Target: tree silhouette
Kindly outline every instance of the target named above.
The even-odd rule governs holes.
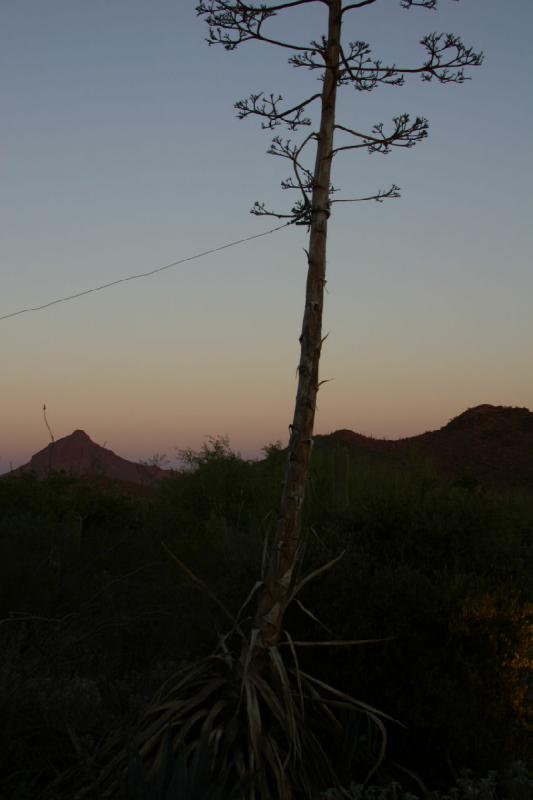
[[[288,448],[288,457],[277,525],[266,574],[259,595],[255,621],[257,646],[261,649],[276,645],[281,634],[284,612],[291,595],[295,569],[302,546],[301,517],[310,458],[319,378],[319,363],[322,344],[322,319],[326,269],[327,224],[333,205],[340,202],[379,201],[399,197],[399,187],[392,185],[367,197],[341,198],[331,182],[332,161],[342,152],[360,149],[385,154],[398,147],[410,148],[428,136],[428,121],[423,117],[412,117],[406,113],[394,118],[389,126],[379,121],[369,132],[357,130],[336,120],[337,89],[350,87],[359,92],[370,92],[382,85],[401,87],[408,77],[418,75],[422,80],[443,83],[463,83],[467,78],[464,69],[482,64],[482,54],[465,45],[457,35],[446,33],[430,33],[420,41],[425,55],[418,66],[391,64],[373,56],[370,46],[364,41],[343,41],[341,36],[346,16],[381,0],[289,0],[285,2],[258,3],[239,0],[201,0],[196,7],[198,15],[205,17],[209,30],[208,43],[232,51],[252,40],[291,51],[288,61],[294,67],[318,71],[323,88],[294,105],[287,105],[281,94],[254,93],[234,105],[240,120],[252,116],[259,118],[262,128],[274,131],[282,127],[291,134],[308,131],[299,141],[276,134],[271,143],[270,154],[287,160],[292,174],[281,184],[283,189],[296,193],[297,198],[287,211],[274,211],[257,201],[252,208],[252,214],[273,216],[298,225],[307,225],[309,231],[308,266],[296,400]],[[269,24],[276,16],[311,4],[324,6],[327,13],[327,34],[305,45],[279,39],[269,33]],[[436,9],[438,0],[398,0],[402,8]],[[312,111],[316,105],[320,110],[318,128],[313,125]]]

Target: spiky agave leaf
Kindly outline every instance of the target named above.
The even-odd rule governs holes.
[[[163,685],[140,721],[133,742],[133,748],[151,780],[157,780],[169,761],[169,751],[188,765],[196,763],[203,748],[207,748],[210,773],[215,782],[229,789],[249,785],[241,800],[291,800],[314,797],[319,786],[336,786],[340,783],[334,766],[335,748],[333,743],[339,740],[343,730],[340,714],[363,715],[373,725],[381,743],[371,773],[377,768],[383,756],[386,739],[382,713],[300,670],[295,643],[285,634],[288,651],[285,661],[282,647],[274,646],[257,651],[258,630],[253,629],[249,638],[245,637],[239,624],[242,612],[259,587],[259,582],[253,588],[236,617],[227,612],[233,623],[232,631],[221,639],[214,654],[183,667]],[[104,797],[114,797],[127,769],[127,751],[115,741],[108,749],[105,769],[99,782]],[[304,585],[338,562],[336,558],[303,578],[294,588],[292,598]],[[240,646],[239,655],[230,648],[231,637],[236,635]],[[197,583],[205,588],[204,582],[197,578]]]
[[[138,755],[131,760],[127,769],[127,780],[124,786],[124,800],[207,800],[241,800],[245,787],[244,783],[236,787],[230,792],[226,785],[226,775],[222,774],[212,779],[209,746],[205,740],[201,741],[191,757],[187,759],[183,751],[177,754],[173,753],[169,735],[165,736],[166,757],[160,770],[151,777],[147,776],[142,760]]]
[[[135,739],[135,745],[149,776],[154,779],[168,761],[168,747],[191,763],[204,746],[208,749],[211,774],[215,779],[223,779],[227,789],[250,782],[243,796],[250,800],[292,800],[296,797],[311,797],[320,785],[335,786],[338,782],[329,743],[343,731],[339,711],[363,714],[372,722],[382,741],[380,754],[384,751],[385,729],[378,711],[300,670],[295,648],[291,644],[286,659],[280,648],[268,649],[268,662],[260,667],[252,656],[253,640],[249,646],[236,657],[227,649],[181,669],[162,689],[142,718]],[[115,760],[115,769],[121,765]]]

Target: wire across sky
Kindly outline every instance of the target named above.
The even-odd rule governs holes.
[[[38,306],[24,308],[0,316],[0,321],[29,313],[40,311],[61,303],[67,302],[89,294],[98,292],[120,284],[139,279],[149,277],[177,266],[239,245],[271,234],[289,226],[294,223],[290,221],[263,232],[239,239],[223,245],[182,258],[160,267],[141,273],[131,275],[89,288],[73,294],[54,299]]]

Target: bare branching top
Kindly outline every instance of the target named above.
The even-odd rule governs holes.
[[[335,64],[328,63],[326,39],[305,44],[282,40],[269,33],[269,23],[279,12],[311,4],[329,7],[329,0],[288,0],[284,2],[244,2],[240,0],[201,0],[196,7],[198,15],[205,17],[209,32],[207,41],[211,45],[220,45],[230,52],[252,39],[292,51],[288,61],[293,67],[319,71],[322,80],[326,70],[334,69],[338,87],[350,86],[359,92],[369,92],[383,85],[402,87],[408,77],[418,75],[424,82],[435,80],[441,84],[462,83],[468,79],[465,69],[481,64],[484,55],[468,47],[455,34],[433,32],[421,38],[422,58],[418,64],[403,64],[389,63],[373,56],[370,45],[363,41],[349,41],[341,44],[339,61]],[[252,213],[291,220],[296,224],[310,224],[310,200],[313,188],[313,171],[305,161],[308,154],[306,148],[318,139],[318,130],[314,129],[299,143],[275,135],[268,153],[289,160],[293,174],[281,183],[283,189],[297,191],[299,198],[286,213],[271,212],[261,203],[254,203]],[[342,142],[326,156],[332,158],[344,151],[365,148],[371,153],[388,154],[394,147],[410,148],[428,135],[428,121],[418,115],[414,120],[405,112],[394,119],[388,127],[382,122],[376,123],[369,132],[359,131],[338,123],[334,126]],[[262,128],[270,130],[282,127],[292,133],[302,128],[313,128],[312,110],[321,97],[321,92],[314,93],[295,104],[287,104],[281,94],[257,92],[235,103],[238,119],[254,116],[260,119]],[[398,186],[380,190],[367,197],[344,199],[335,197],[330,203],[372,199],[378,201],[399,196]],[[435,10],[439,0],[397,0],[403,9],[420,8]],[[380,2],[380,0],[360,0],[344,3],[342,10],[343,15]],[[337,192],[330,186],[330,197]]]

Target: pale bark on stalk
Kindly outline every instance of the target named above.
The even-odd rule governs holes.
[[[326,281],[326,248],[332,161],[342,16],[342,0],[331,0],[329,11],[326,65],[323,83],[320,128],[318,137],[312,196],[305,306],[300,342],[301,350],[298,372],[298,384],[294,414],[288,448],[288,458],[275,537],[266,574],[259,594],[255,623],[258,633],[257,642],[259,649],[276,645],[282,632],[283,617],[290,595],[293,574],[301,547],[302,531],[302,512],[311,452],[319,377],[319,364],[322,342],[322,325],[324,292]]]

